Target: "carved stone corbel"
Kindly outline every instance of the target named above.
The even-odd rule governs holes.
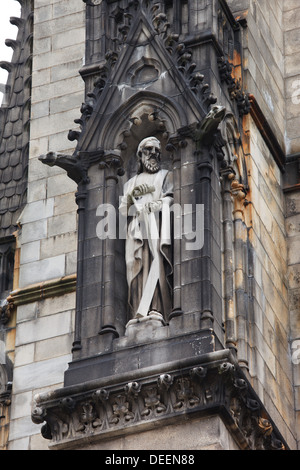
[[[175,404],[172,406],[176,409],[180,409],[184,407],[192,407],[198,404],[200,400],[200,398],[195,395],[193,386],[190,379],[186,378],[182,378],[177,381],[178,387],[176,391],[176,396],[177,400]]]
[[[7,302],[7,301],[3,304],[5,305],[0,306],[0,324],[6,325],[9,321],[11,317],[12,312],[14,308],[14,306],[12,302]]]
[[[123,176],[125,172],[124,165],[123,161],[120,155],[120,150],[110,150],[104,152],[99,164],[99,168],[104,170],[105,168],[106,172],[105,179],[107,180],[112,178],[118,183],[118,176]]]
[[[142,409],[141,414],[142,418],[150,417],[154,414],[160,414],[166,411],[166,405],[161,402],[161,396],[158,391],[158,388],[155,386],[145,388],[143,395],[144,405],[144,409]]]
[[[88,439],[106,439],[113,436],[126,434],[142,423],[145,429],[153,429],[153,423],[178,423],[178,417],[186,420],[196,412],[195,416],[219,413],[241,449],[262,450],[286,449],[286,445],[261,403],[237,364],[233,362],[231,357],[219,352],[219,360],[206,361],[205,366],[197,363],[189,367],[181,367],[150,378],[146,375],[135,380],[133,374],[124,389],[124,384],[111,383],[109,378],[105,378],[106,388],[88,389],[86,384],[71,390],[63,389],[63,398],[60,391],[37,396],[32,413],[33,422],[40,424],[44,422],[42,433],[45,438],[53,440],[51,446],[56,449],[73,447]]]
[[[226,113],[226,107],[216,105],[212,107],[212,108],[202,120],[189,126],[182,128],[178,130],[178,135],[183,139],[188,137],[193,139],[196,145],[196,150],[199,154],[203,153],[205,149],[211,150],[213,147],[220,148],[225,145],[218,128],[220,124],[224,118]],[[218,159],[223,159],[223,152],[222,154],[222,158],[218,157],[220,150],[218,150],[217,155]]]
[[[115,396],[113,401],[112,408],[112,415],[109,420],[109,423],[114,425],[121,424],[125,424],[130,421],[134,419],[134,414],[131,410],[130,402],[127,400],[126,395],[122,394],[118,394],[120,395]]]
[[[223,56],[218,58],[218,66],[221,82],[226,83],[231,100],[236,102],[238,111],[240,116],[246,115],[250,112],[251,106],[250,97],[249,93],[242,90],[241,80],[238,80],[232,76],[233,65],[229,63],[227,59]]]
[[[244,213],[246,197],[247,192],[246,194],[245,186],[237,181],[235,178],[231,183],[231,193],[233,197],[234,205],[234,211],[233,209],[234,218],[237,219],[242,218],[240,219],[244,220]]]
[[[9,369],[7,365],[5,364],[0,364],[0,404],[4,406],[9,406],[11,403],[12,381],[10,380],[10,376],[11,374]]]
[[[131,396],[132,396],[135,398],[137,398],[141,390],[141,384],[137,382],[129,382],[124,388],[126,395]]]

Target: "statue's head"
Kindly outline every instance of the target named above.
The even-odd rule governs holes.
[[[160,170],[161,152],[161,146],[160,142],[157,138],[153,137],[147,137],[141,141],[138,147],[137,153],[138,163],[138,173],[142,173],[144,171],[150,173],[155,173]]]

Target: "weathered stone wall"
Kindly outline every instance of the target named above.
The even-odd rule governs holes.
[[[286,155],[298,153],[300,149],[299,130],[300,85],[299,62],[300,58],[299,47],[299,27],[300,9],[298,0],[260,0],[227,0],[236,17],[247,19],[247,27],[244,31],[244,51],[245,59],[244,66],[247,73],[247,82],[248,90],[254,94],[274,131],[280,143],[286,150]]]
[[[300,42],[300,6],[298,0],[288,0],[283,3],[283,15],[282,20],[284,31],[285,59],[285,88],[286,110],[286,151],[288,155],[300,152],[300,135],[299,131],[300,123],[300,56],[299,48]]]
[[[283,178],[253,122],[250,126],[251,144],[250,148],[251,158],[251,193],[253,226],[252,241],[255,248],[254,261],[254,334],[252,339],[255,351],[255,358],[252,365],[252,372],[255,376],[267,407],[270,401],[270,413],[276,402],[274,413],[291,434],[293,439],[299,439],[299,369],[297,347],[300,335],[299,316],[299,220],[298,199],[299,189],[283,193]],[[245,58],[245,67],[248,91],[254,95],[286,155],[299,154],[300,146],[299,122],[300,114],[299,37],[299,23],[300,9],[298,0],[261,0],[229,0],[228,3],[236,16],[247,20],[247,27],[244,31],[243,43]],[[293,398],[296,402],[296,417],[298,421],[294,424]],[[299,176],[294,175],[294,184],[299,183]]]
[[[74,120],[79,117],[79,110],[84,97],[84,83],[78,72],[83,63],[85,42],[85,6],[82,0],[35,0],[34,28],[31,131],[28,195],[28,203],[21,217],[21,230],[19,238],[20,253],[19,290],[22,305],[17,307],[17,326],[13,391],[9,444],[9,449],[34,449],[47,448],[47,442],[40,435],[39,427],[33,424],[30,417],[33,396],[41,390],[55,388],[63,382],[63,373],[70,358],[75,300],[75,293],[46,298],[40,301],[34,296],[29,300],[24,300],[24,294],[34,284],[32,292],[40,292],[41,297],[45,296],[45,282],[76,275],[77,238],[76,233],[76,207],[74,195],[76,187],[63,170],[49,168],[38,161],[39,156],[50,151],[66,153],[73,153],[73,144],[67,138],[68,131]],[[55,281],[52,287],[55,292]],[[59,293],[65,293],[62,288]]]
[[[254,95],[283,148],[285,144],[285,126],[284,59],[284,39],[282,25],[282,6],[283,2],[280,0],[229,0],[228,3],[236,17],[247,19],[247,26],[244,30],[243,36],[244,56],[244,69],[246,73],[246,85],[249,92]]]
[[[250,127],[250,144],[251,154],[248,158],[250,179],[249,180],[250,188],[249,199],[251,203],[251,224],[249,228],[249,235],[251,247],[253,251],[253,272],[248,272],[253,278],[252,300],[253,304],[253,317],[249,316],[249,327],[248,331],[251,350],[249,365],[249,371],[252,378],[254,387],[274,420],[291,446],[295,445],[292,365],[289,346],[289,334],[290,330],[287,267],[287,246],[285,226],[285,203],[282,188],[282,175],[260,133],[251,118]]]
[[[296,423],[298,446],[300,441],[300,356],[299,352],[300,348],[300,191],[299,185],[300,181],[300,165],[299,161],[300,143],[300,67],[299,69],[300,57],[299,47],[300,39],[300,29],[299,25],[300,13],[300,6],[298,0],[289,0],[284,2],[283,11],[283,19],[285,50],[285,86],[286,108],[286,150],[288,155],[295,155],[293,167],[295,170],[294,180],[290,183],[295,184],[294,189],[286,191],[286,226],[288,250],[288,270],[289,292],[290,326],[291,356],[292,356],[295,399]]]
[[[286,194],[286,225],[288,249],[288,270],[289,292],[290,326],[291,358],[293,366],[293,373],[295,396],[296,426],[297,431],[298,447],[300,439],[300,193],[299,189],[296,191],[288,191]]]

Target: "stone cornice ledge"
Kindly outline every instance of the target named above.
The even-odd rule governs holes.
[[[73,292],[76,290],[76,274],[71,275],[56,279],[46,281],[27,286],[26,287],[17,289],[11,292],[7,299],[7,302],[14,307],[17,306],[30,303],[47,298],[58,296]]]
[[[157,425],[178,424],[183,420],[203,417],[216,414],[220,416],[235,439],[240,449],[247,450],[283,450],[288,448],[278,430],[229,350],[222,350],[183,360],[163,364],[63,388],[36,396],[32,411],[32,419],[35,424],[43,424],[41,431],[44,438],[51,440],[50,448],[55,450],[77,448],[105,439],[143,431],[150,429]]]

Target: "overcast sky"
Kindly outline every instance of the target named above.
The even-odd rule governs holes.
[[[20,3],[16,0],[0,0],[0,61],[10,61],[12,54],[12,48],[5,46],[5,39],[15,39],[17,34],[18,30],[16,26],[10,24],[9,19],[13,16],[20,16]],[[0,68],[0,83],[6,83],[7,79],[7,72]],[[2,95],[0,95],[0,100],[2,99]]]

